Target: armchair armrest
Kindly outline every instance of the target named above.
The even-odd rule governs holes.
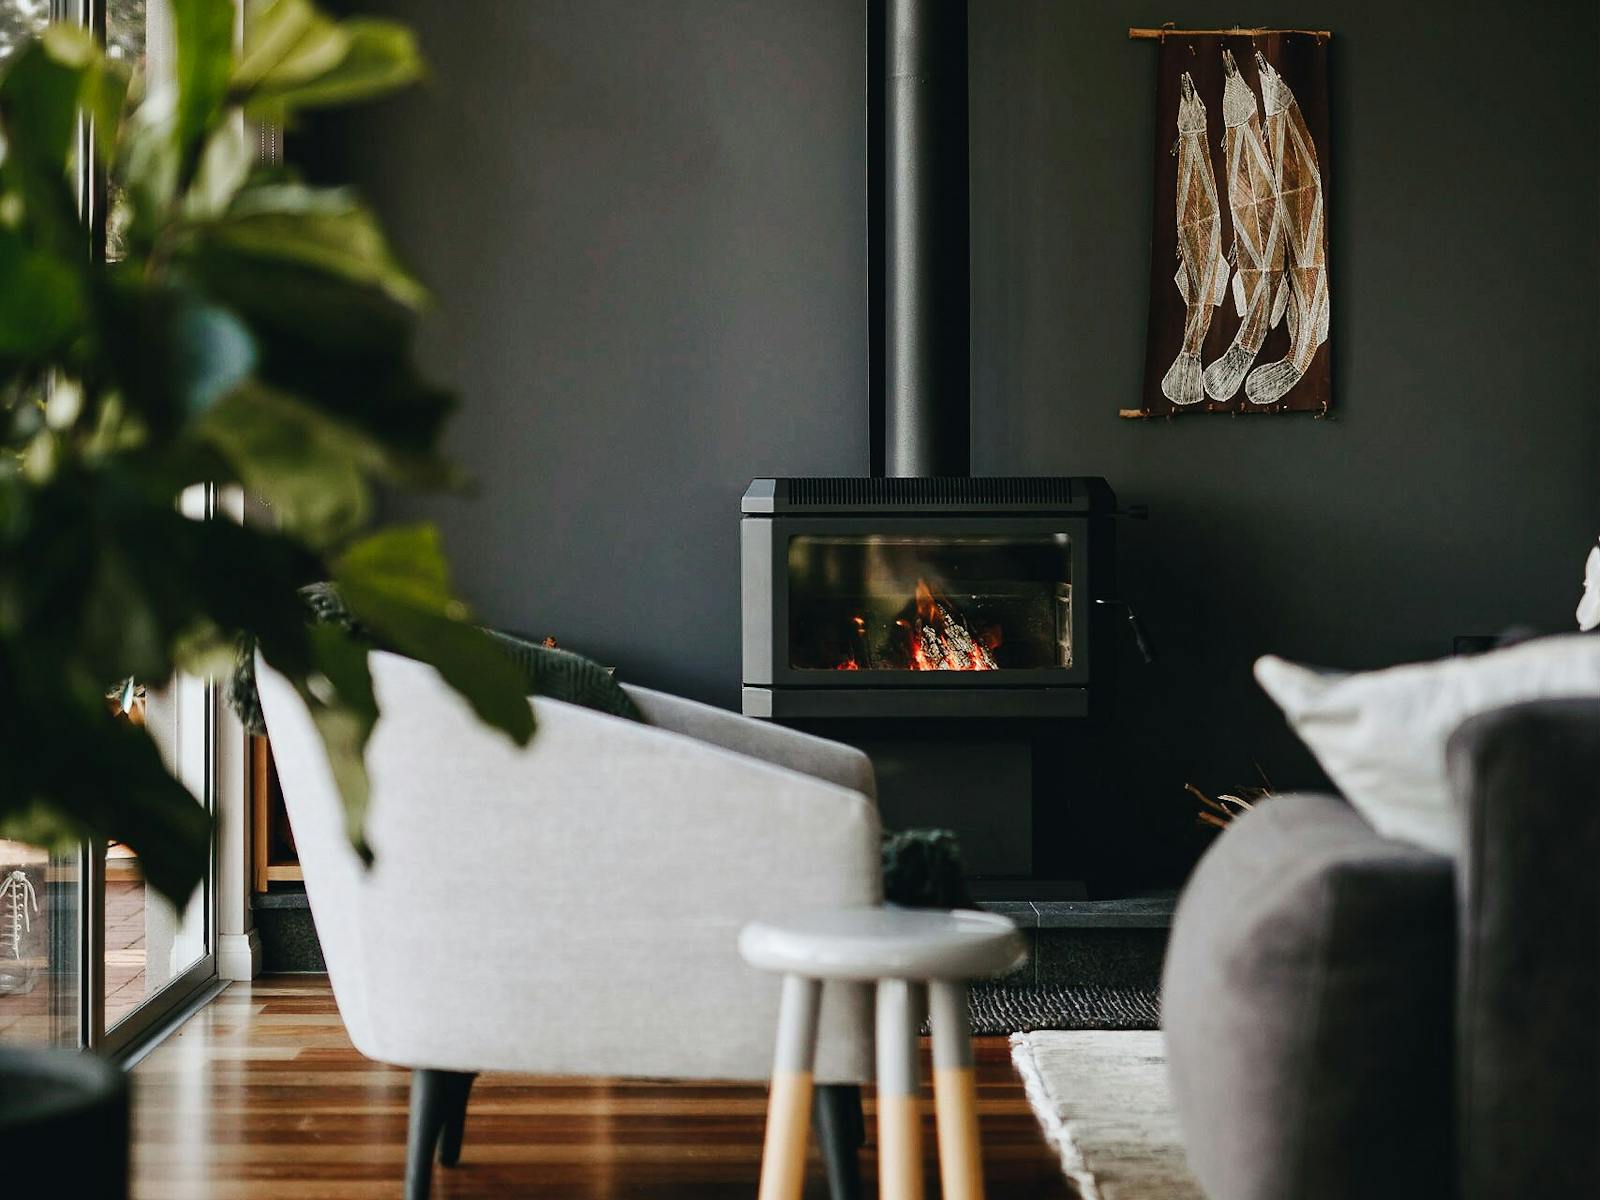
[[[857,791],[875,800],[876,796],[875,776],[870,758],[858,749],[771,723],[739,715],[720,708],[641,687],[623,685],[648,724]]]
[[[1345,802],[1331,795],[1285,794],[1264,802],[1231,826],[1201,858],[1179,901],[1164,965],[1162,1008],[1169,1078],[1191,1168],[1207,1196],[1237,1200],[1340,1200],[1452,1195],[1439,1178],[1451,1168],[1450,1073],[1452,1046],[1448,1017],[1454,981],[1451,939],[1455,905],[1449,859],[1382,837]]]
[[[1600,700],[1587,698],[1517,704],[1471,719],[1452,736],[1447,753],[1452,790],[1464,823],[1464,857],[1456,873],[1460,904],[1457,1028],[1457,1097],[1459,1157],[1463,1200],[1514,1195],[1600,1195],[1600,1140],[1593,1137],[1600,1104]]]

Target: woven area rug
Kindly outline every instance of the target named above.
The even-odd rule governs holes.
[[[1085,1200],[1204,1200],[1204,1194],[1189,1173],[1167,1084],[1162,1034],[1152,1031],[1042,1031],[1012,1035],[1012,1059],[1023,1080],[1029,1102],[1064,1169]]]
[[[1042,1030],[1156,1030],[1159,1026],[1159,991],[1155,988],[1080,985],[1047,987],[1014,987],[1001,984],[978,984],[970,992],[970,1014],[975,1033],[1004,1034]]]

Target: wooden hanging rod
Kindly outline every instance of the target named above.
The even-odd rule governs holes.
[[[1118,409],[1119,418],[1131,420],[1172,420],[1178,417],[1203,413],[1215,415],[1224,414],[1230,416],[1264,414],[1291,415],[1309,415],[1316,419],[1332,419],[1326,406],[1320,410],[1286,409],[1275,406],[1232,409],[1199,408],[1156,412],[1133,408]]]
[[[1168,36],[1263,36],[1271,34],[1296,34],[1312,36],[1322,39],[1331,39],[1332,34],[1329,30],[1240,28],[1224,29],[1180,29],[1171,27],[1155,28],[1132,27],[1128,31],[1129,39],[1158,39]]]

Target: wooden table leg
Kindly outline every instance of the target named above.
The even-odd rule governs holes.
[[[917,1041],[919,1003],[915,984],[905,980],[885,979],[876,986],[876,1046],[880,1200],[922,1200],[923,1188],[918,1101]]]
[[[937,1129],[942,1194],[945,1200],[983,1200],[984,1192],[974,1070],[967,1005],[967,986],[962,982],[938,981],[929,984],[929,1005],[933,1047]]]
[[[822,982],[790,974],[784,978],[776,1048],[763,1153],[759,1200],[800,1200],[804,1183],[805,1157],[813,1088],[813,1068]]]

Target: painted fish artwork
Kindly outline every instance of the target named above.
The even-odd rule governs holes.
[[[1208,141],[1208,117],[1206,107],[1195,90],[1191,76],[1187,71],[1180,78],[1181,95],[1177,121],[1177,198],[1175,211],[1178,266],[1173,280],[1186,306],[1181,350],[1162,379],[1162,393],[1175,404],[1199,403],[1204,394],[1200,353],[1212,319],[1212,310],[1223,302],[1228,285],[1229,265],[1222,252],[1220,208]]]
[[[1193,412],[1326,412],[1332,401],[1328,232],[1328,125],[1327,40],[1314,34],[1256,31],[1246,34],[1189,34],[1178,31],[1161,38],[1158,92],[1158,127],[1149,324],[1143,407],[1126,415],[1169,415]]]

